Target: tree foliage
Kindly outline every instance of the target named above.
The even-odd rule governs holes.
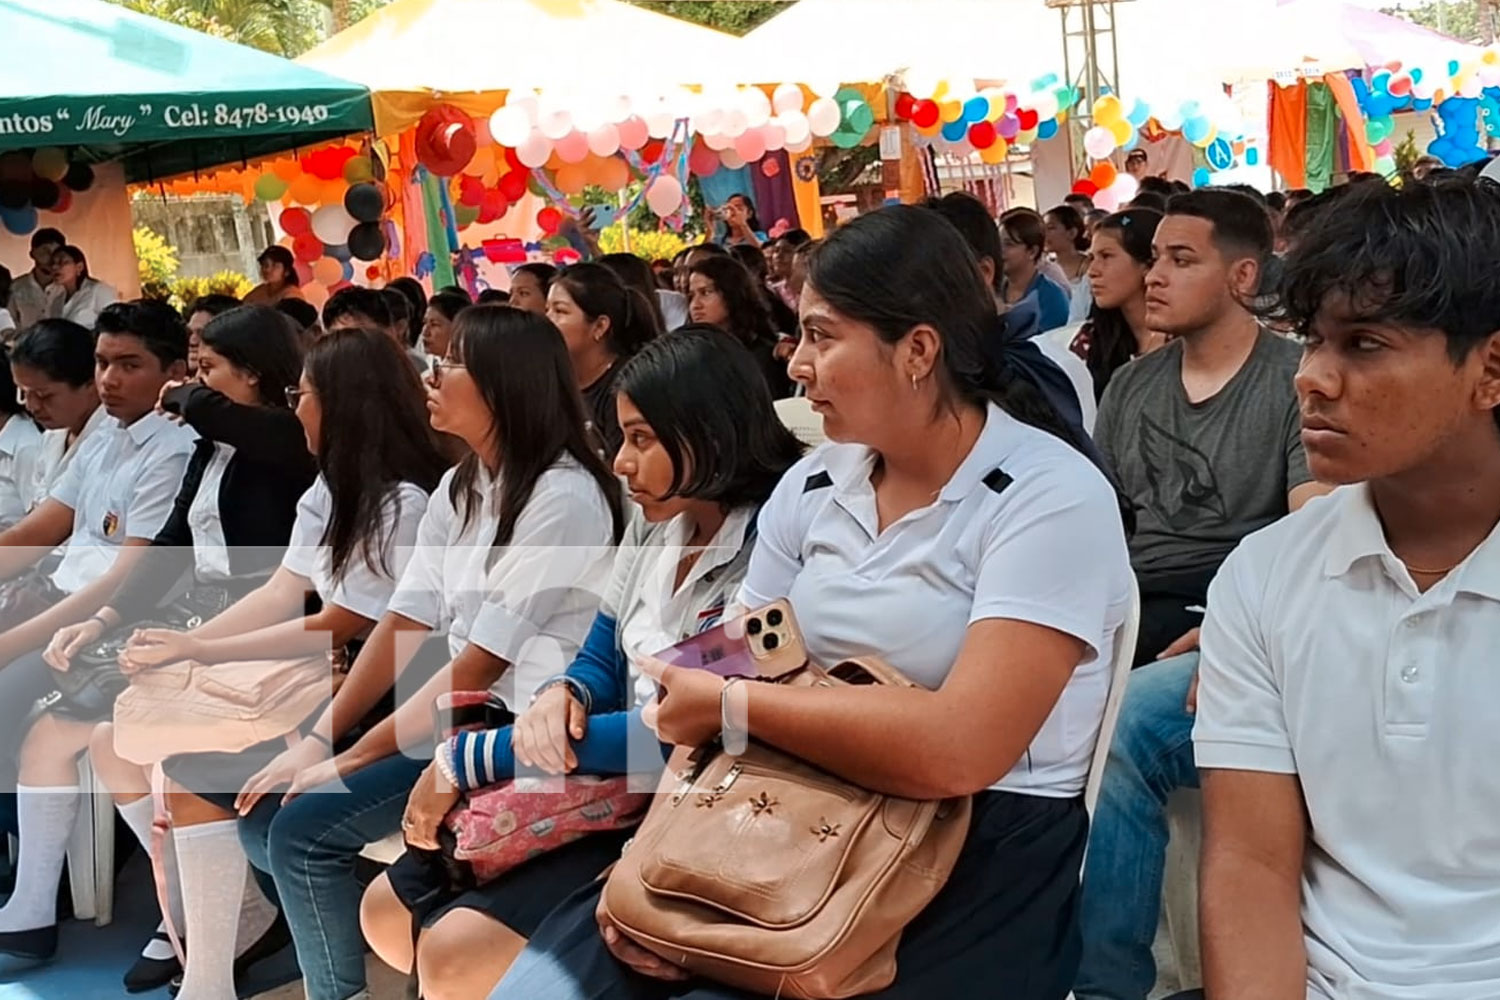
[[[785,9],[793,0],[628,0],[636,5],[661,13],[737,35],[742,35],[749,32]]]
[[[1500,27],[1500,0],[1403,0],[1383,12],[1402,17],[1417,24],[1467,42],[1487,44],[1495,40],[1497,27]]]

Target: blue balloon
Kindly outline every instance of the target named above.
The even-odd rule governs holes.
[[[1207,168],[1197,168],[1194,172],[1192,180],[1195,188],[1204,187],[1209,185],[1211,180],[1211,174]]]
[[[1138,98],[1134,102],[1126,118],[1131,125],[1138,129],[1144,126],[1150,117],[1150,109],[1146,102]]]
[[[352,255],[346,243],[336,245],[326,245],[324,251],[326,256],[344,262],[350,260]]]
[[[1259,162],[1259,151],[1254,146],[1246,149],[1245,158],[1247,166],[1257,166]]]
[[[34,206],[27,205],[18,209],[12,209],[0,206],[0,222],[9,233],[18,236],[26,236],[36,229],[39,222],[37,210]]]
[[[354,274],[354,269],[351,260],[346,259],[342,263],[344,281],[352,281]]]
[[[1455,76],[1459,73],[1461,66],[1459,60],[1450,60],[1448,64],[1448,74],[1450,77]]]
[[[1410,71],[1410,76],[1414,84],[1415,83],[1419,83],[1423,78],[1423,70],[1419,67],[1413,67]]]
[[[1427,99],[1414,99],[1412,106],[1413,110],[1419,112],[1425,112],[1430,110],[1433,105],[1433,100],[1429,98]]]
[[[1182,133],[1187,140],[1194,143],[1200,142],[1210,134],[1211,125],[1206,118],[1194,117],[1186,120],[1183,125]]]
[[[969,99],[963,106],[963,119],[970,123],[974,123],[984,120],[988,117],[990,106],[989,100],[983,96],[976,96]]]
[[[1046,140],[1054,137],[1058,134],[1059,128],[1057,121],[1053,118],[1045,121],[1040,122],[1038,126],[1038,138],[1041,140]]]
[[[960,119],[944,124],[941,130],[942,137],[949,142],[959,142],[967,136],[968,124],[961,117]]]

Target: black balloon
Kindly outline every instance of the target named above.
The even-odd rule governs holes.
[[[362,222],[350,232],[347,242],[348,249],[353,257],[362,261],[373,261],[379,259],[386,250],[386,238],[378,222]]]
[[[384,209],[384,197],[375,185],[368,183],[361,183],[350,187],[344,198],[344,207],[351,217],[362,223],[373,223],[378,221]]]
[[[86,191],[93,185],[95,178],[94,171],[88,163],[75,162],[70,165],[63,182],[70,189],[76,192]]]
[[[31,204],[39,210],[50,210],[58,205],[62,197],[62,190],[57,183],[43,178],[36,178],[29,184],[29,199]]]
[[[30,204],[31,186],[26,180],[5,180],[0,182],[0,207],[16,210],[24,208]]]

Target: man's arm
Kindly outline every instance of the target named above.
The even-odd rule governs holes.
[[[73,531],[74,509],[53,498],[48,498],[18,523],[0,533],[0,579],[8,579],[17,575],[37,562],[41,557],[66,541]]]
[[[1204,828],[1200,881],[1200,915],[1205,990],[1214,1000],[1302,1000],[1306,995],[1306,955],[1300,912],[1302,866],[1308,820],[1296,775],[1248,771],[1205,769],[1202,773]]]
[[[10,662],[24,653],[47,646],[59,629],[84,622],[99,612],[114,627],[120,623],[106,606],[143,556],[148,553],[151,543],[149,539],[129,538],[121,546],[110,569],[47,610],[0,635],[0,665]]]

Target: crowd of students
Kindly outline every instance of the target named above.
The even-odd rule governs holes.
[[[473,889],[453,890],[432,857],[444,817],[462,795],[523,773],[621,775],[719,736],[727,688],[718,675],[659,664],[655,654],[744,610],[788,599],[812,660],[880,655],[917,688],[739,685],[750,736],[878,792],[920,799],[973,796],[973,819],[954,871],[901,939],[889,999],[972,996],[1143,999],[1151,990],[1171,791],[1204,788],[1203,935],[1209,997],[1467,998],[1500,993],[1500,865],[1489,818],[1499,804],[1490,648],[1500,632],[1500,297],[1489,269],[1500,256],[1500,187],[1443,173],[1397,188],[1364,180],[1283,211],[1242,190],[1157,194],[1090,225],[1079,206],[994,218],[969,195],[871,212],[816,242],[794,233],[763,248],[751,210],[727,217],[729,247],[698,245],[661,273],[629,256],[516,270],[506,304],[406,282],[336,293],[319,314],[289,290],[296,277],[269,250],[259,302],[111,303],[90,327],[59,317],[29,323],[10,350],[0,465],[0,725],[15,764],[16,887],[0,911],[0,953],[30,964],[57,956],[58,884],[82,799],[76,762],[86,752],[129,829],[151,842],[151,771],[118,750],[113,701],[130,679],[170,664],[326,657],[327,697],[292,733],[232,751],[175,752],[163,764],[173,829],[159,861],[169,913],[123,981],[132,992],[180,980],[182,1000],[230,1000],[239,973],[292,941],[310,1000],[366,997],[366,948],[417,981],[427,1000],[744,999],[749,993],[697,978],[626,937],[600,909],[600,880],[631,832],[592,833]],[[1138,613],[1140,634],[1093,822],[1082,801],[1123,626]],[[449,736],[432,709],[444,691],[490,691],[509,723]],[[821,419],[827,443],[809,452],[776,415],[775,401],[796,392]],[[412,850],[370,883],[360,852],[398,833]],[[166,923],[185,932],[185,964],[167,942]]]

